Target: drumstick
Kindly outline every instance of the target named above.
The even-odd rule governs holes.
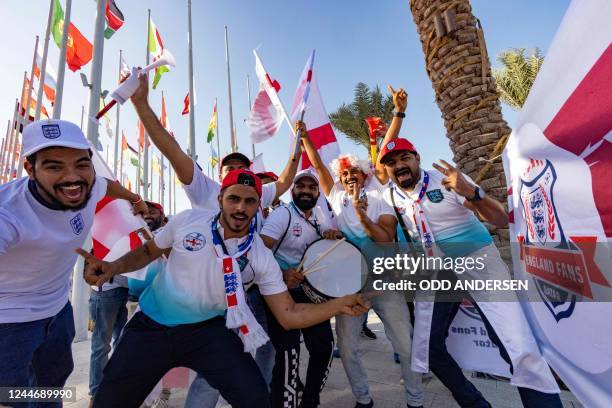
[[[308,269],[302,272],[304,277],[311,273],[321,270],[325,268],[325,266],[318,266],[320,267],[311,268],[313,269]]]
[[[342,237],[344,238],[340,239],[324,252],[317,257],[308,267],[311,268],[327,256],[338,246],[343,242],[346,241],[346,237]]]

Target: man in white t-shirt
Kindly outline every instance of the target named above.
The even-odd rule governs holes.
[[[305,149],[311,162],[319,175],[320,186],[330,202],[340,230],[350,241],[360,247],[366,257],[377,255],[376,243],[389,243],[394,241],[396,222],[393,210],[382,198],[381,192],[382,186],[372,173],[368,162],[351,155],[342,155],[330,165],[338,181],[336,183],[307,136],[303,140]],[[411,370],[410,364],[411,348],[411,325],[409,311],[404,297],[397,292],[388,291],[372,298],[372,307],[382,320],[387,337],[392,344],[395,352],[399,355],[408,407],[419,407],[423,405],[422,375]],[[373,400],[370,396],[367,375],[361,361],[359,349],[359,340],[366,315],[357,317],[343,316],[336,317],[336,330],[342,361],[354,395],[357,401],[356,408],[373,407]]]
[[[300,408],[316,408],[320,402],[319,395],[325,385],[332,359],[334,340],[331,325],[328,320],[301,330],[286,330],[277,323],[273,316],[268,316],[268,331],[275,350],[275,362],[271,385],[271,400],[273,408],[297,408],[299,403]],[[320,193],[318,179],[312,170],[303,170],[297,174],[291,191],[292,202],[276,210],[269,215],[265,222],[260,235],[266,246],[272,250],[283,272],[283,278],[293,299],[297,302],[307,303],[311,302],[302,289],[300,284],[304,278],[303,272],[295,269],[310,244],[322,238],[336,239],[342,236],[338,231],[330,228],[317,205]],[[307,374],[301,400],[298,401],[300,345],[300,335],[302,335],[309,355]]]
[[[246,304],[243,281],[252,280],[258,285],[270,310],[285,329],[308,327],[341,313],[359,315],[367,310],[360,295],[350,295],[322,304],[296,304],[288,293],[279,268],[272,254],[255,231],[254,217],[260,204],[261,182],[251,171],[236,170],[229,173],[224,180],[218,200],[221,211],[188,210],[173,217],[161,232],[143,246],[110,263],[98,260],[82,250],[77,251],[89,261],[85,276],[88,283],[100,285],[118,274],[140,269],[165,253],[169,256],[166,266],[140,296],[140,310],[126,326],[122,337],[105,370],[103,379],[94,399],[94,408],[126,406],[137,407],[164,374],[173,367],[184,366],[199,372],[234,407],[269,407],[267,385],[250,354],[268,340],[267,336],[258,324]]]
[[[509,279],[510,275],[487,229],[477,217],[498,227],[506,226],[509,218],[501,203],[490,197],[466,175],[445,161],[432,165],[436,170],[423,170],[420,165],[420,156],[411,142],[403,138],[385,137],[378,161],[393,181],[384,193],[385,200],[395,208],[404,240],[415,242],[429,256],[463,257],[482,260],[485,269],[471,268],[461,273],[458,278],[473,279]],[[492,342],[499,348],[501,356],[510,364],[513,385],[517,386],[523,403],[527,407],[561,407],[558,387],[547,364],[542,357],[517,298],[513,301],[494,301],[482,293],[471,293]],[[426,350],[414,349],[413,366],[424,373],[429,368],[452,393],[454,398],[462,406],[491,407],[480,392],[466,378],[445,346],[449,327],[459,309],[460,302],[439,302],[417,302],[414,341]]]
[[[82,246],[92,226],[97,202],[106,195],[132,201],[135,211],[146,213],[146,206],[139,196],[124,189],[119,183],[96,176],[92,161],[90,146],[78,126],[63,120],[43,120],[29,124],[23,132],[24,167],[28,176],[0,185],[0,387],[34,386],[45,387],[62,387],[73,368],[71,345],[75,333],[73,317],[69,297],[73,267],[77,259],[72,249]]]

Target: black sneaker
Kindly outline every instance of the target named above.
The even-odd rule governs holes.
[[[372,340],[376,340],[377,338],[376,334],[370,329],[366,326],[363,326],[361,333],[362,337],[364,337]]]
[[[365,404],[364,404],[357,402],[355,406],[355,408],[372,408],[374,406],[372,398],[369,403]]]
[[[423,405],[418,406],[414,406],[407,404],[407,407],[410,408],[423,408]]]

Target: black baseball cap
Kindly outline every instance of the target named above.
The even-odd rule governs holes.
[[[251,166],[251,162],[249,158],[245,155],[239,152],[232,152],[223,157],[221,161],[221,166],[225,166],[227,162],[231,160],[237,160],[242,162],[246,164],[246,168]]]

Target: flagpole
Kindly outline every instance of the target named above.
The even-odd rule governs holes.
[[[15,108],[13,119],[13,127],[12,131],[13,135],[12,140],[13,146],[6,164],[9,164],[9,171],[8,178],[10,181],[13,177],[14,170],[16,169],[16,157],[19,143],[20,123],[19,112],[18,114],[19,104],[18,99],[16,99]],[[21,152],[19,155],[19,159],[21,162]]]
[[[234,126],[232,106],[231,82],[230,73],[230,61],[229,57],[228,34],[228,30],[227,26],[224,27],[225,33],[225,45],[226,57],[227,73],[228,91],[229,111],[230,131],[231,149],[232,153],[237,151],[237,143],[235,139],[235,135],[233,131]]]
[[[171,212],[172,198],[172,165],[168,166],[168,185],[169,183],[168,190],[169,201],[168,206],[168,212]]]
[[[160,199],[162,207],[164,206],[165,192],[164,168],[164,156],[160,154],[161,158],[161,165],[160,186],[160,193],[161,199]]]
[[[195,162],[197,159],[195,137],[195,114],[194,110],[195,100],[194,86],[193,59],[192,42],[193,44],[192,27],[192,0],[188,0],[188,64],[189,86],[189,146],[188,150],[190,155]]]
[[[97,10],[95,24],[93,51],[93,55],[91,73],[91,84],[89,100],[89,106],[86,119],[87,137],[94,147],[98,147],[99,127],[98,122],[94,119],[100,107],[101,83],[103,57],[105,16],[105,10],[106,0],[97,0]]]
[[[43,53],[41,65],[40,70],[39,83],[39,87],[37,93],[37,105],[35,111],[35,120],[39,120],[41,111],[42,104],[43,90],[45,80],[46,72],[46,68],[48,53],[48,47],[49,43],[51,26],[53,14],[53,8],[54,0],[50,0],[50,4],[49,9],[47,26],[45,35]]]
[[[251,97],[250,88],[250,78],[248,74],[247,76],[247,89],[248,101],[249,111],[251,111],[252,107]],[[255,146],[252,142],[252,153],[253,159],[254,159],[256,155]]]
[[[144,139],[143,154],[144,174],[142,183],[143,185],[143,195],[145,200],[148,200],[149,196],[148,184],[149,180],[148,171],[149,166],[148,145],[149,147],[148,138],[148,134],[145,128]],[[148,65],[150,61],[149,50],[150,33],[151,21],[151,11],[152,10],[148,9],[147,32],[146,55],[146,65]]]
[[[219,114],[217,102],[217,98],[215,96],[215,106],[217,106],[217,114],[215,118],[215,131],[217,138],[217,154],[218,164],[216,165],[220,166],[221,155],[220,148],[220,143],[218,125],[218,118]],[[218,181],[221,182],[220,178]]]
[[[140,181],[141,175],[141,152],[142,148],[138,142],[138,165],[137,169],[136,182],[137,194],[140,194],[141,180]]]
[[[15,107],[13,116],[12,121],[10,121],[12,125],[10,129],[9,135],[9,139],[5,156],[2,167],[0,167],[2,174],[6,176],[7,181],[10,180],[10,176],[12,173],[11,164],[12,166],[12,158],[14,155],[16,148],[16,142],[17,134],[15,128],[17,124],[17,121],[19,117],[18,110],[19,112],[19,99],[16,99],[15,103]],[[24,72],[24,80],[26,79],[26,75]]]
[[[124,158],[123,139],[123,131],[122,133],[122,145],[120,153],[120,160],[119,175],[119,179],[122,183],[123,181],[123,162]]]
[[[117,179],[117,169],[118,165],[117,161],[119,145],[119,141],[120,119],[120,104],[116,104],[116,127],[115,134],[114,157],[114,164],[113,169],[114,175]],[[120,48],[119,56],[119,60],[118,83],[121,79],[122,57],[122,51]]]
[[[68,39],[72,0],[66,0],[66,8],[64,16],[64,20],[59,60],[58,67],[58,73],[55,102],[52,117],[55,119],[59,119],[61,115],[65,72],[66,60],[66,51]]]
[[[11,128],[11,120],[9,119],[7,124],[7,128],[6,132],[5,137],[2,142],[2,146],[0,150],[0,184],[3,184],[5,182],[4,163],[5,154],[7,149],[8,149],[9,139],[11,136],[10,130]]]

